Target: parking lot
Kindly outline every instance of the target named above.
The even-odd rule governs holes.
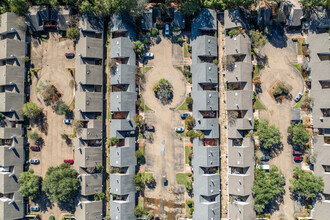
[[[146,105],[153,110],[145,113],[145,117],[146,123],[155,126],[154,140],[153,143],[146,143],[145,148],[146,166],[144,171],[153,173],[157,184],[154,189],[146,189],[145,194],[145,208],[148,210],[153,210],[154,214],[160,216],[165,211],[167,215],[168,219],[173,219],[178,214],[184,213],[184,186],[176,184],[176,172],[184,172],[184,146],[182,138],[175,136],[175,127],[184,127],[184,122],[180,117],[180,113],[175,110],[185,99],[186,87],[185,80],[182,73],[177,70],[173,65],[172,60],[172,44],[170,40],[162,37],[160,43],[153,46],[150,51],[154,54],[154,59],[149,61],[149,65],[154,67],[145,74],[146,81],[142,86],[142,96]],[[173,85],[173,99],[171,103],[167,105],[162,105],[160,101],[156,98],[152,89],[153,85],[157,83],[162,78],[166,79]],[[161,180],[162,176],[166,176],[168,184],[164,185]]]
[[[40,92],[35,91],[39,81],[46,82],[48,79],[52,85],[56,88],[58,92],[62,94],[60,100],[70,106],[74,99],[74,87],[70,86],[70,81],[74,80],[74,78],[66,68],[74,68],[74,59],[68,59],[64,56],[66,52],[74,52],[74,48],[73,41],[69,40],[59,40],[59,35],[55,33],[50,33],[48,41],[39,41],[35,39],[32,39],[31,46],[31,61],[37,71],[37,72],[32,79],[32,84],[30,89],[31,101],[35,103],[41,108],[44,115],[44,119],[39,121],[39,125],[33,124],[31,132],[35,131],[38,132],[42,140],[40,145],[41,149],[40,151],[30,151],[30,158],[37,159],[41,162],[35,165],[30,165],[30,168],[34,169],[35,174],[39,175],[44,178],[48,168],[51,166],[57,166],[63,163],[64,159],[73,159],[73,148],[69,141],[61,138],[61,134],[66,134],[70,137],[73,133],[73,129],[71,125],[67,125],[63,123],[65,116],[57,114],[50,105],[48,107],[44,102]],[[52,215],[56,217],[60,217],[64,211],[62,211],[55,205],[49,206],[46,204],[46,200],[40,200],[38,204],[41,208],[42,219],[47,219]]]

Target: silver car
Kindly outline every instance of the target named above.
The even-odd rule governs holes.
[[[29,162],[31,164],[38,164],[39,162],[39,160],[37,159],[30,159]]]
[[[303,93],[299,92],[295,99],[295,102],[299,102],[300,98],[301,100],[302,95],[302,94]]]
[[[182,128],[178,127],[174,129],[176,130],[175,131],[179,133],[184,132],[185,129],[181,127]]]

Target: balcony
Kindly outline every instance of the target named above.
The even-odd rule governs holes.
[[[204,139],[203,141],[203,145],[206,146],[217,146],[217,140],[215,139]]]

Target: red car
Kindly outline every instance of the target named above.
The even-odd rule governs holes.
[[[294,160],[297,161],[302,161],[303,160],[303,156],[294,156]]]
[[[39,151],[40,149],[40,147],[38,146],[30,146],[30,149],[34,151]]]
[[[65,55],[67,58],[71,58],[75,56],[75,54],[71,52],[67,53],[65,53]]]
[[[297,151],[293,150],[293,155],[302,155],[302,152],[301,151]]]
[[[75,162],[71,159],[67,159],[63,161],[65,162],[64,163],[74,164],[72,163]]]

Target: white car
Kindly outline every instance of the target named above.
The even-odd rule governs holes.
[[[72,119],[64,119],[63,122],[68,125],[70,125],[72,123]]]
[[[39,160],[37,159],[30,159],[29,162],[31,164],[38,164],[39,162]]]
[[[165,35],[169,35],[170,34],[169,31],[169,25],[167,23],[165,26]]]
[[[152,53],[143,53],[143,57],[148,58],[153,58],[154,56],[154,54]]]
[[[174,129],[176,130],[175,131],[179,133],[184,132],[185,129],[181,127],[182,128],[178,127]]]
[[[30,206],[30,211],[40,211],[40,210],[39,206]]]
[[[295,99],[296,103],[297,102],[301,99],[302,95],[302,94],[303,93],[299,92]]]

